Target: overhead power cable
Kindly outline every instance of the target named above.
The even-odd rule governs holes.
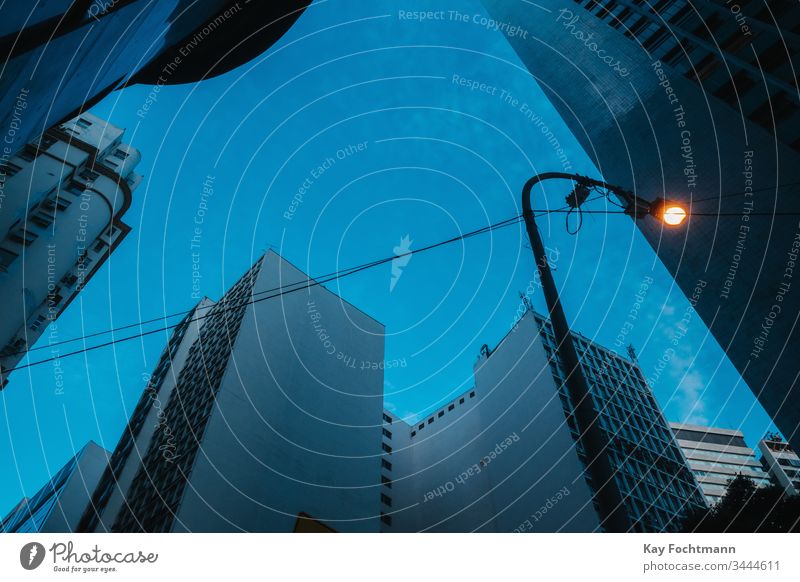
[[[381,259],[321,276],[254,293],[249,301],[225,307],[232,309],[285,295],[343,278],[356,273],[385,264],[401,257],[424,252],[501,228],[520,223],[523,218],[519,215],[452,238],[435,243],[419,249]],[[174,329],[181,323],[176,323],[86,347],[45,359],[20,365],[1,372],[6,375],[13,371],[32,367],[59,359],[72,356]],[[211,309],[215,305],[203,306],[121,326],[108,330],[101,331],[10,354],[15,355],[37,351],[113,333],[162,321],[201,310]],[[692,212],[690,216],[717,217],[765,216],[773,217],[784,216],[800,217],[800,212],[791,212],[709,213]],[[570,213],[573,209],[562,208],[547,210],[535,210],[536,216],[558,213]],[[584,214],[626,214],[624,210],[582,210]],[[205,314],[194,318],[189,322],[199,321],[209,316]]]
[[[311,278],[252,294],[249,300],[225,306],[226,311],[293,293],[346,277],[371,268],[385,264],[402,257],[421,253],[505,227],[520,223],[522,219],[521,214],[514,217],[414,250],[334,272],[315,279]],[[13,371],[32,367],[49,362],[155,334],[171,330],[181,324],[181,322],[111,340],[48,358],[16,366],[2,372],[6,375]],[[179,315],[187,315],[197,309],[188,310],[149,320],[66,340],[43,347],[51,348],[57,345],[88,339],[92,337],[160,321]],[[189,323],[203,320],[212,314],[208,313],[188,320]],[[40,347],[28,351],[34,351],[44,348]],[[538,215],[546,213],[554,211],[546,211]],[[206,307],[213,308],[214,304]]]

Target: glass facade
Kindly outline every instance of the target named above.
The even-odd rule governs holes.
[[[599,417],[599,423],[609,443],[609,459],[615,472],[616,483],[622,494],[633,530],[643,532],[676,531],[684,514],[692,508],[703,505],[702,495],[692,474],[687,466],[657,403],[637,364],[573,332],[573,339],[592,398],[593,405]],[[565,385],[566,369],[556,352],[556,341],[550,322],[541,316],[534,314],[553,375],[558,385],[566,420],[574,438],[579,442],[580,429],[574,417],[574,407]],[[586,464],[586,456],[578,444],[577,449],[581,461]]]
[[[31,499],[24,499],[3,521],[1,531],[5,533],[35,533],[40,532],[58,498],[63,491],[68,480],[77,466],[79,454],[74,457]]]

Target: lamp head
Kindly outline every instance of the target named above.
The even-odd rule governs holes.
[[[669,226],[679,226],[684,222],[688,215],[686,208],[680,203],[662,198],[658,198],[651,204],[649,213],[658,220]]]

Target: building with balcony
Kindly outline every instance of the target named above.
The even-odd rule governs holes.
[[[130,229],[122,220],[141,178],[134,170],[141,158],[139,151],[122,142],[124,130],[87,113],[51,130],[2,163],[3,178],[0,182],[0,361],[1,386],[6,383],[8,373],[42,335],[49,323],[55,320],[88,282],[128,233]]]
[[[780,486],[789,494],[800,494],[800,458],[790,445],[777,435],[771,435],[760,441],[757,447],[761,453],[761,462],[764,469],[769,475],[774,483]]]
[[[738,475],[742,475],[751,479],[757,486],[762,487],[770,484],[769,476],[762,470],[761,463],[756,459],[755,452],[745,443],[743,433],[737,430],[726,429],[671,422],[670,426],[687,460],[689,466],[700,485],[707,503],[712,506],[719,502],[725,494],[728,483]]]

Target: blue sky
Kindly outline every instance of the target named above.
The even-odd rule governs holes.
[[[406,235],[412,240],[411,250],[518,214],[521,185],[534,173],[565,169],[541,125],[553,132],[574,172],[597,176],[594,168],[502,36],[473,21],[484,9],[474,0],[428,2],[433,9],[456,10],[469,18],[421,22],[399,18],[397,2],[337,0],[315,3],[273,49],[238,70],[200,84],[161,88],[146,115],[137,115],[152,88],[139,85],[110,95],[92,112],[126,129],[125,139],[143,152],[138,172],[145,176],[124,219],[134,230],[56,324],[61,340],[192,307],[192,236],[205,182],[212,176],[213,190],[202,218],[199,260],[202,293],[216,299],[270,246],[312,276],[391,255]],[[644,282],[652,279],[628,339],[636,347],[642,367],[668,419],[743,429],[751,447],[773,426],[696,314],[689,317],[688,330],[680,330],[690,305],[627,216],[588,215],[576,237],[566,233],[563,214],[539,219],[572,328],[612,348]],[[424,414],[472,385],[472,366],[482,344],[494,345],[508,332],[535,267],[521,227],[511,227],[411,258],[392,290],[390,264],[329,284],[337,293],[386,325],[386,358],[406,361],[407,365],[386,372],[386,405],[402,416]],[[0,397],[0,513],[34,492],[90,438],[112,450],[168,337],[160,334],[62,360],[66,386],[58,395],[51,363],[16,372]],[[553,183],[534,207],[560,207],[569,185]],[[656,367],[675,339],[675,353],[658,376]],[[535,307],[545,310],[539,291],[531,296]],[[302,201],[285,217],[303,184]]]

